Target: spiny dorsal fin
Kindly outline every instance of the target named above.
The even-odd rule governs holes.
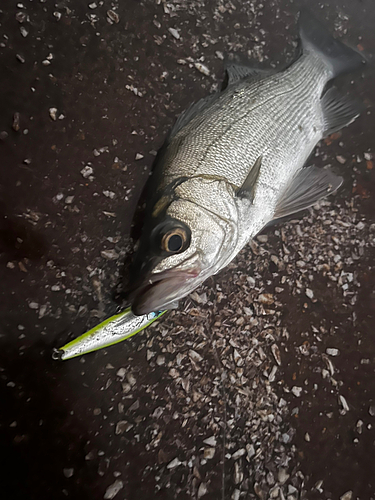
[[[201,99],[197,102],[190,105],[177,119],[167,138],[167,142],[172,138],[186,125],[194,118],[213,103],[219,96],[221,92],[217,92]],[[230,85],[242,79],[251,77],[256,78],[264,78],[273,72],[273,70],[265,70],[254,68],[248,66],[231,63],[226,68],[228,79],[226,86]]]
[[[232,63],[226,66],[226,70],[228,78],[228,86],[239,81],[243,79],[252,77],[253,78],[263,78],[269,75],[273,71],[269,70],[265,70],[254,68],[244,65],[240,65]]]
[[[172,138],[186,125],[194,118],[216,100],[221,93],[218,92],[201,99],[195,103],[193,103],[178,117],[167,138],[167,143]]]
[[[343,182],[343,178],[335,175],[332,171],[311,166],[300,170],[294,178],[279,200],[275,211],[273,219],[281,218],[308,208],[313,205],[321,199],[336,191]]]
[[[250,171],[244,182],[237,192],[237,197],[244,198],[248,198],[252,202],[254,198],[256,185],[260,172],[261,165],[262,161],[262,155],[256,161],[250,170]]]

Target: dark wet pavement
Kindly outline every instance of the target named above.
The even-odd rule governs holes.
[[[203,474],[198,468],[189,475],[181,466],[169,477],[175,450],[189,449],[192,456],[198,454],[206,420],[191,416],[186,429],[174,415],[150,430],[149,421],[156,404],[148,398],[154,383],[162,405],[175,415],[174,389],[169,374],[172,365],[150,364],[148,351],[152,351],[152,335],[139,336],[117,347],[62,364],[51,360],[51,349],[82,333],[114,310],[113,291],[121,279],[122,263],[133,247],[129,237],[134,211],[154,158],[176,116],[191,103],[219,86],[224,73],[222,55],[233,53],[281,63],[294,52],[296,4],[285,1],[259,2],[101,2],[63,1],[58,3],[2,0],[0,7],[0,256],[1,282],[0,325],[1,417],[1,490],[7,499],[103,498],[108,486],[119,480],[123,485],[115,499],[152,498],[236,498],[232,465],[228,465],[224,497],[222,487],[221,454]],[[288,329],[289,337],[280,341],[283,361],[275,391],[286,399],[291,408],[290,423],[295,429],[295,467],[302,471],[305,479],[297,494],[290,489],[291,498],[329,498],[333,500],[350,491],[361,500],[375,499],[375,418],[371,413],[375,404],[374,283],[374,247],[367,243],[351,267],[358,285],[358,300],[350,305],[322,278],[315,279],[315,294],[320,293],[320,300],[304,308],[304,298],[285,291],[280,296],[281,325]],[[374,73],[353,76],[352,92],[364,99],[369,111],[337,138],[320,145],[316,165],[334,164],[346,180],[337,198],[339,206],[351,211],[369,228],[375,221],[374,114]],[[375,6],[372,0],[343,0],[310,7],[333,33],[375,55]],[[298,398],[283,390],[283,383],[300,387],[322,385],[321,358],[304,354],[298,345],[317,342],[312,325],[324,322],[327,333],[322,336],[319,352],[334,347],[341,352],[334,360],[336,384],[331,382]],[[157,354],[179,351],[202,334],[190,315],[168,318],[154,333],[162,339],[171,333],[173,341],[165,344]],[[227,296],[234,304],[241,292],[234,279],[235,266],[209,282],[208,286],[229,284]],[[242,498],[269,498],[255,493],[251,474],[247,486],[237,486]],[[339,387],[343,387],[349,408],[343,415],[338,411]],[[149,444],[155,437],[155,430],[162,432],[166,443],[163,450]],[[269,248],[281,246],[272,228],[267,231]],[[116,427],[118,421],[126,422],[140,433]],[[204,64],[211,72],[208,76],[197,70],[196,63]],[[116,374],[122,366],[135,381]],[[274,269],[262,272],[272,282]]]

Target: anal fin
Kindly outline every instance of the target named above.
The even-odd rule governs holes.
[[[321,100],[321,104],[324,116],[324,135],[326,136],[338,131],[351,123],[360,115],[364,108],[363,104],[346,96],[341,95],[335,87],[330,87],[324,94]]]
[[[303,169],[295,176],[290,185],[281,196],[278,202],[273,219],[281,218],[308,208],[313,205],[321,199],[336,191],[343,182],[343,178],[334,174],[332,171],[311,166]]]

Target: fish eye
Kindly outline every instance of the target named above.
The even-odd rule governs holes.
[[[162,249],[170,253],[177,253],[181,251],[184,247],[187,240],[187,235],[183,228],[176,228],[167,232],[162,238],[161,243]]]

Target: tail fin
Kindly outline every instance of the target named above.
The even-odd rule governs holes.
[[[357,51],[347,46],[338,40],[332,37],[331,35],[320,22],[316,20],[312,14],[307,10],[302,10],[300,14],[299,23],[299,31],[302,44],[303,52],[314,52],[319,54],[321,58],[325,60],[332,70],[332,78],[345,73],[353,71],[361,67],[366,61],[364,57]]]

